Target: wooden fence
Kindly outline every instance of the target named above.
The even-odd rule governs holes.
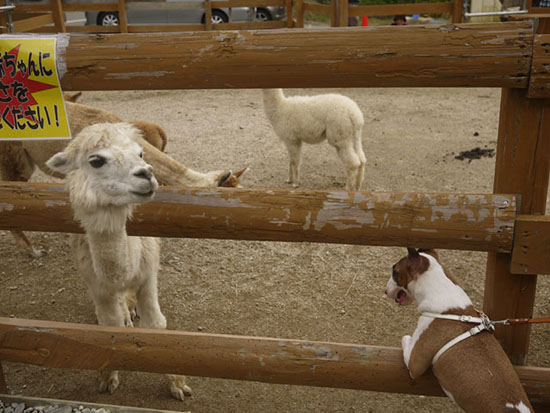
[[[301,0],[297,0],[295,8],[296,20],[296,27],[304,28],[304,14],[306,11],[329,15],[332,27],[344,27],[348,26],[348,17],[409,15],[418,14],[450,14],[452,23],[461,23],[463,19],[463,10],[464,4],[463,0],[453,0],[445,2],[433,3],[417,3],[369,6],[349,6],[348,0],[333,0],[330,5],[308,2]]]
[[[161,221],[155,235],[184,237],[205,234],[218,238],[304,241],[354,242],[381,245],[441,246],[489,251],[486,279],[484,309],[493,319],[531,317],[536,293],[537,272],[550,273],[548,254],[540,255],[548,243],[550,222],[545,214],[550,161],[550,75],[542,69],[549,62],[550,24],[541,21],[536,32],[531,22],[485,24],[462,24],[430,27],[374,28],[367,30],[287,30],[224,32],[223,39],[214,32],[133,34],[70,35],[66,54],[67,72],[61,80],[64,90],[99,90],[201,88],[447,86],[458,87],[479,86],[503,88],[498,137],[494,193],[511,195],[423,194],[396,194],[340,193],[280,190],[260,193],[250,190],[230,189],[188,190],[171,195],[162,190],[157,201],[164,204],[156,213]],[[158,372],[166,368],[141,364],[131,355],[118,353],[134,346],[107,346],[104,340],[114,334],[123,342],[144,342],[153,332],[95,327],[83,338],[80,326],[48,322],[0,319],[0,359],[57,367],[96,369],[98,365],[83,363],[110,352],[102,368],[135,369]],[[366,375],[374,374],[362,387],[375,390],[439,394],[439,388],[433,381],[421,386],[407,378],[397,349],[363,347],[365,352],[378,354],[383,373],[378,373],[368,357],[339,365],[337,360],[326,360],[328,370],[309,368],[308,375],[299,369],[317,363],[304,346],[296,354],[296,363],[279,360],[268,339],[259,339],[273,370],[285,364],[292,373],[271,379],[270,372],[251,358],[249,375],[236,370],[233,377],[295,384],[293,373],[298,373],[300,384],[333,386],[330,377],[324,382],[316,376],[348,372],[356,377],[342,382],[351,389]],[[5,183],[0,187],[0,229],[80,231],[70,217],[66,193],[57,186]],[[239,346],[257,346],[255,339],[154,331],[156,337],[139,356],[165,354],[167,342],[186,342],[189,349],[199,352],[199,340],[209,340],[217,346],[216,361],[205,363],[210,353],[201,355],[204,365],[195,373],[215,377],[231,377],[220,367],[236,352],[233,340],[241,340]],[[515,364],[524,364],[529,344],[529,326],[497,328],[496,335]],[[549,368],[526,367],[517,370],[534,402],[549,406]],[[454,207],[450,220],[415,220],[413,216],[433,213],[434,205]],[[401,229],[388,228],[383,217],[397,206]],[[145,222],[132,228],[135,233],[152,233],[146,205],[141,211]],[[183,355],[170,372],[195,372]],[[334,203],[337,216],[324,215],[327,198]],[[185,215],[178,203],[185,202],[201,213]],[[200,59],[188,59],[196,47],[202,49]],[[80,339],[85,346],[55,346],[60,342],[77,343]],[[255,76],[250,76],[248,62],[253,55]],[[131,52],[121,56],[118,52],[131,43]],[[243,207],[256,202],[257,214]],[[42,220],[30,219],[29,212],[42,214]],[[173,225],[174,219],[182,219],[186,226]],[[212,70],[223,64],[225,71]],[[345,355],[346,344],[338,349]],[[169,53],[175,48],[182,53]]]
[[[109,369],[177,374],[282,384],[288,384],[364,390],[445,397],[433,374],[428,372],[415,381],[411,380],[407,369],[403,362],[401,349],[388,347],[275,338],[269,338],[161,330],[135,329],[32,320],[0,318],[0,359],[52,368],[64,368],[94,370]],[[533,405],[543,408],[550,405],[550,370],[536,367],[517,366],[516,371]]]
[[[200,2],[180,1],[176,3],[123,0],[101,3],[64,3],[60,0],[50,0],[50,4],[18,4],[13,15],[13,26],[10,30],[5,13],[0,13],[0,23],[3,32],[69,32],[121,33],[158,32],[217,30],[269,29],[281,28],[304,27],[304,12],[312,12],[328,15],[333,27],[347,27],[349,17],[368,16],[409,15],[419,13],[442,14],[451,14],[453,23],[461,23],[463,14],[463,0],[454,0],[438,3],[418,3],[376,6],[350,6],[347,0],[334,0],[328,5],[297,0],[207,0]],[[153,8],[157,10],[205,9],[205,22],[201,24],[164,24],[160,25],[128,24],[127,10],[148,10]],[[212,10],[224,8],[247,7],[265,7],[276,6],[285,7],[287,20],[234,22],[213,24],[211,20]],[[117,26],[76,25],[66,26],[64,13],[77,11],[86,12],[117,12],[121,23]]]

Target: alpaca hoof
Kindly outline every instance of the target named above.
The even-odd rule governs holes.
[[[169,382],[170,392],[172,397],[178,400],[183,401],[185,397],[189,397],[192,395],[192,391],[190,387],[186,385],[186,377],[178,375],[167,375]]]
[[[30,256],[34,258],[40,258],[45,256],[48,254],[47,250],[33,248],[28,251]]]
[[[120,383],[117,372],[101,372],[101,378],[99,388],[99,392],[107,392],[112,395],[117,389]]]
[[[171,396],[176,399],[182,401],[184,401],[185,397],[190,397],[192,394],[191,388],[189,386],[185,385],[182,387],[172,387],[170,390]]]
[[[133,307],[130,311],[129,309],[130,317],[132,322],[135,322],[139,320],[139,316],[137,312],[137,307]]]
[[[186,385],[185,385],[182,390],[185,396],[187,397],[191,397],[192,395],[192,391],[190,387]]]
[[[142,328],[161,329],[166,329],[167,325],[166,318],[161,313],[158,315],[156,315],[152,317],[148,317],[144,316],[140,318],[139,326]]]

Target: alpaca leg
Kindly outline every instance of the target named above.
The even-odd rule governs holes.
[[[288,141],[290,142],[285,142],[289,156],[289,178],[287,182],[294,187],[298,187],[300,178],[301,155],[302,141]]]
[[[0,142],[0,180],[11,181],[25,182],[29,180],[34,171],[35,167],[33,162],[27,154],[19,142]],[[27,251],[30,256],[37,258],[44,256],[48,253],[44,250],[34,248],[32,244],[23,231],[11,231],[17,245],[23,250]]]
[[[25,233],[21,231],[10,231],[15,240],[17,245],[23,250],[27,251],[30,256],[34,258],[39,258],[47,255],[47,251],[45,250],[35,248],[27,237]]]
[[[156,277],[150,277],[140,289],[137,295],[137,306],[140,317],[140,322],[139,326],[143,328],[153,328],[166,329],[166,320],[160,309],[158,302],[157,286]],[[186,385],[186,376],[166,374],[168,380],[170,393],[175,399],[184,400],[185,396],[191,396],[192,392],[190,387]]]
[[[162,313],[158,301],[156,277],[150,277],[140,289],[137,294],[137,311],[140,316],[140,321],[139,326],[145,328],[166,329],[166,319]]]
[[[352,147],[347,147],[345,148],[337,148],[338,155],[342,161],[346,168],[347,176],[347,181],[346,190],[357,190],[358,176],[360,169],[360,164],[361,164],[359,156],[355,152]]]
[[[360,190],[363,182],[366,164],[366,157],[363,150],[362,145],[361,136],[361,132],[359,132],[355,144],[355,151],[360,161],[359,171],[357,177],[356,190]]]
[[[92,297],[94,302],[99,325],[116,326],[125,326],[125,317],[122,309],[120,296],[115,294],[111,295],[103,295],[92,292]],[[112,371],[104,370],[100,372],[100,380],[99,391],[113,394],[119,386],[119,379],[117,371]]]

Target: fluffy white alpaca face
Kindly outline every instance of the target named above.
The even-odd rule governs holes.
[[[158,184],[152,172],[152,167],[142,159],[142,150],[136,141],[139,137],[139,132],[129,124],[97,124],[85,128],[67,147],[64,152],[58,153],[48,161],[47,165],[52,169],[65,174],[71,195],[71,201],[87,207],[114,205],[122,205],[145,202],[153,197]]]
[[[108,200],[110,204],[123,204],[137,202],[142,202],[151,198],[158,187],[157,181],[152,173],[152,167],[142,160],[142,150],[137,143],[131,141],[131,144],[120,147],[116,146],[93,151],[87,155],[87,159],[83,159],[83,163],[80,169],[87,177],[86,190],[96,194],[102,194],[101,199]]]

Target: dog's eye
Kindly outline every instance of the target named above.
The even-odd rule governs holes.
[[[392,269],[392,278],[395,280],[397,276],[397,272],[395,268],[395,266],[393,266]]]
[[[89,162],[92,167],[95,168],[99,168],[101,167],[107,162],[105,158],[96,155],[91,158],[90,158]]]

